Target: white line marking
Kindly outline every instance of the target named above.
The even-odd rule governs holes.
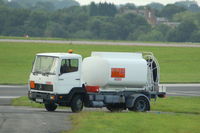
[[[8,99],[19,98],[21,96],[0,96],[0,99]]]
[[[200,84],[159,84],[167,87],[199,87],[200,90]]]
[[[200,92],[196,91],[171,91],[171,93],[178,93],[191,94],[199,94],[200,96]],[[170,94],[170,91],[169,92]]]
[[[28,85],[0,85],[1,88],[15,88],[18,87],[16,88],[23,87],[28,87]]]
[[[167,93],[167,95],[171,95],[184,96],[200,96],[200,93],[199,95],[197,94],[191,94],[179,93]]]

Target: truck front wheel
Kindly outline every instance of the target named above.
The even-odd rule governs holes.
[[[81,111],[82,111],[83,107],[83,100],[81,96],[79,95],[75,95],[72,99],[71,104],[71,108],[72,112],[77,113]]]
[[[135,100],[134,105],[132,108],[127,108],[131,111],[133,111],[142,112],[149,111],[150,109],[150,104],[147,98],[142,96],[143,97],[139,97]]]
[[[57,106],[58,105],[52,104],[45,104],[45,107],[47,111],[51,111],[51,112],[56,110]]]

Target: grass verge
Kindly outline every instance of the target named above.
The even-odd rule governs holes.
[[[42,104],[37,103],[33,102],[30,100],[29,100],[27,96],[21,96],[23,97],[16,98],[12,100],[12,105],[15,106],[26,106],[36,108],[44,108],[44,105]]]
[[[65,133],[199,133],[200,128],[199,124],[200,120],[200,115],[195,115],[173,114],[166,114],[146,113],[142,113],[128,112],[120,113],[98,112],[83,112],[78,114],[74,114],[72,117],[73,124],[74,126],[72,130]]]
[[[80,54],[84,57],[90,56],[91,52],[94,51],[126,52],[149,51],[154,53],[160,64],[161,72],[161,82],[174,83],[179,83],[177,82],[184,83],[188,82],[199,83],[200,81],[200,73],[199,69],[200,63],[199,58],[200,60],[200,48],[193,48],[161,47],[139,46],[123,46],[93,45],[80,45],[54,44],[32,43],[18,43],[4,42],[0,42],[0,63],[1,61],[0,70],[0,74],[1,78],[0,80],[0,84],[22,84],[27,83],[28,77],[32,67],[31,66],[34,59],[36,53],[51,52],[66,52],[70,49],[74,49],[75,53]]]
[[[178,96],[180,97],[169,96],[171,97],[164,98],[160,98],[155,102],[152,101],[151,106],[152,107],[151,110],[167,112],[184,113],[199,114],[200,116],[200,97],[184,97]]]

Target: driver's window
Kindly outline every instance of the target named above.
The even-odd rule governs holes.
[[[61,63],[60,73],[62,74],[65,73],[73,72],[78,71],[78,59],[63,59]]]

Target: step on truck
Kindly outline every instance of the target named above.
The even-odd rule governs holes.
[[[85,107],[91,107],[100,108],[105,107],[111,111],[121,111],[127,109],[131,111],[140,111],[142,112],[150,110],[150,102],[151,98],[156,98],[159,94],[159,88],[160,70],[158,62],[151,52],[138,53],[114,52],[92,52],[90,57],[85,58],[82,62],[82,56],[78,54],[74,54],[71,49],[69,53],[40,53],[36,55],[33,65],[29,80],[29,87],[28,96],[30,100],[44,104],[47,111],[55,111],[58,106],[64,106],[71,107],[72,112],[80,112]]]

